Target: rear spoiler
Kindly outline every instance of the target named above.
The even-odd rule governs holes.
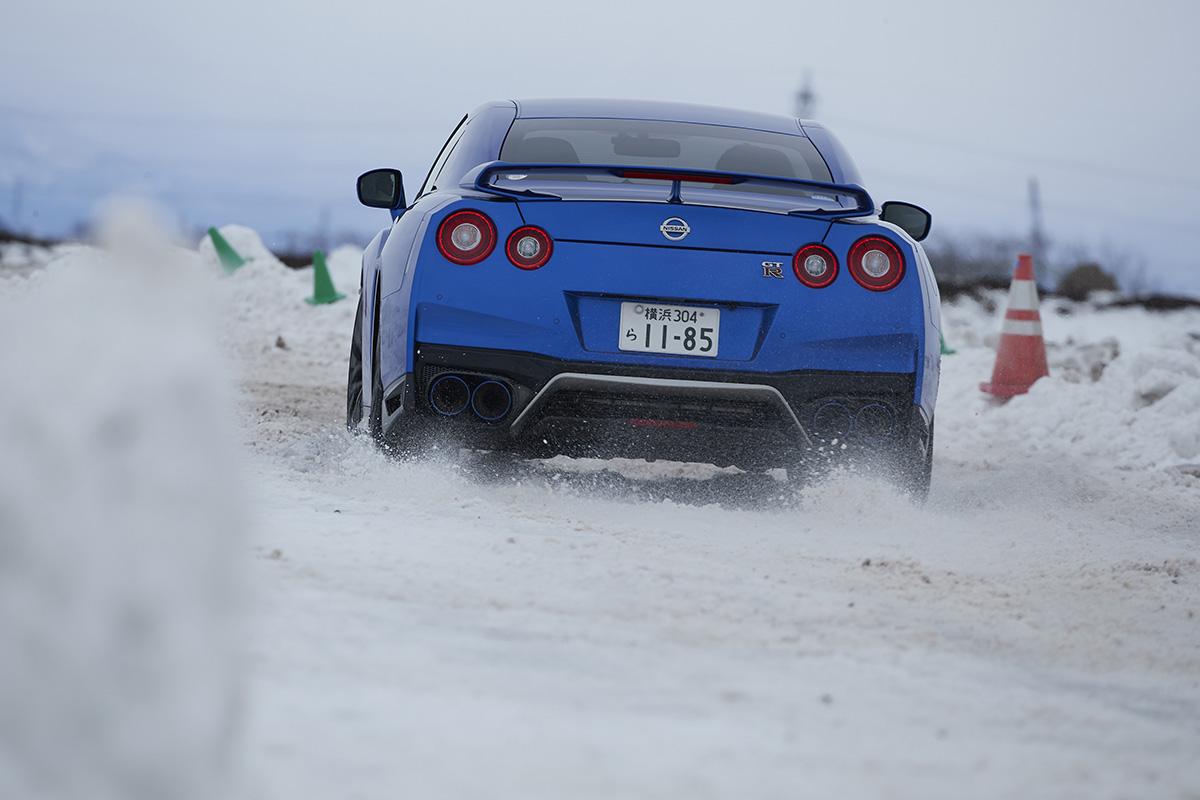
[[[701,183],[735,187],[743,185],[769,186],[798,189],[798,194],[811,195],[812,191],[844,196],[854,201],[851,207],[841,206],[834,209],[798,209],[788,213],[829,217],[853,217],[873,215],[876,211],[874,202],[866,190],[857,184],[840,184],[763,175],[665,167],[644,167],[623,165],[520,163],[495,161],[482,164],[467,172],[459,186],[464,189],[521,200],[563,200],[561,196],[545,190],[515,189],[496,185],[494,179],[502,173],[528,177],[540,173],[574,173],[607,175],[619,178],[671,181],[672,186],[667,203],[683,203],[681,192],[683,183]]]

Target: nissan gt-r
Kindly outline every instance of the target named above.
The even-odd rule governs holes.
[[[939,367],[939,301],[936,283],[920,241],[929,233],[929,213],[905,202],[874,203],[845,149],[824,125],[790,117],[667,102],[580,100],[490,101],[463,117],[450,133],[415,195],[408,197],[398,170],[374,169],[357,180],[360,202],[389,212],[392,220],[366,247],[347,387],[347,424],[404,453],[445,445],[540,455],[624,456],[706,462],[750,469],[822,467],[856,458],[886,465],[905,487],[923,496],[929,485]]]

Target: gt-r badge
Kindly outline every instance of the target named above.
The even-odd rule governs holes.
[[[689,234],[691,229],[687,222],[681,218],[677,217],[672,217],[663,221],[660,227],[660,231],[668,240],[675,241],[681,240]]]
[[[762,266],[763,272],[762,277],[767,278],[774,278],[783,279],[783,262],[767,261],[763,261]]]

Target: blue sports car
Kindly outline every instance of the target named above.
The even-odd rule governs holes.
[[[923,495],[929,485],[939,358],[939,292],[920,241],[927,235],[931,217],[917,206],[890,201],[877,208],[844,148],[825,126],[789,117],[677,103],[592,100],[534,100],[489,102],[459,120],[411,200],[396,169],[372,170],[357,180],[360,202],[390,211],[392,222],[367,245],[349,364],[346,423],[403,452],[418,452],[436,442],[543,455],[627,456],[705,462],[754,469],[819,466],[851,457],[884,464],[909,489]]]

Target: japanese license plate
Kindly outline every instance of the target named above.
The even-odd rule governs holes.
[[[645,303],[622,302],[620,316],[619,350],[628,351],[714,357],[718,354],[720,319],[720,309],[704,307],[692,307]]]

